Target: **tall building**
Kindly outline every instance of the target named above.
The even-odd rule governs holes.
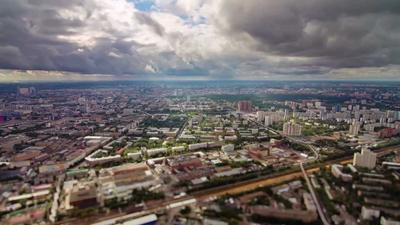
[[[252,110],[252,105],[250,101],[239,101],[238,104],[238,111],[241,112],[251,112]]]
[[[395,114],[395,120],[400,120],[400,111],[396,111]]]
[[[286,108],[284,111],[284,120],[287,120],[288,118],[288,111]]]
[[[332,107],[332,111],[336,112],[340,112],[341,110],[341,105],[339,104],[337,104]]]
[[[350,112],[353,108],[353,106],[352,105],[348,105],[347,107]]]
[[[360,122],[356,121],[354,121],[350,126],[349,131],[349,135],[357,136],[360,130],[360,126],[361,126]]]
[[[36,88],[34,87],[28,87],[24,88],[18,88],[18,94],[22,96],[32,96],[36,94]]]
[[[271,116],[270,117],[269,115],[264,117],[265,119],[265,126],[269,126],[272,125],[272,120]]]
[[[263,111],[257,111],[256,116],[257,114],[257,121],[260,122],[264,121],[265,116],[265,112]]]
[[[356,166],[363,167],[367,168],[372,169],[375,167],[376,163],[377,154],[373,152],[366,148],[363,148],[361,152],[362,153],[355,153],[353,159],[353,165]]]
[[[283,126],[283,133],[284,135],[293,136],[299,136],[301,135],[301,131],[302,129],[301,125],[297,124],[293,122],[285,122]]]

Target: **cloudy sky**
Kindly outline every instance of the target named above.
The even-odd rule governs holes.
[[[64,71],[81,74],[85,77],[100,77],[155,79],[304,79],[400,79],[400,0],[394,0],[194,0],[10,0],[1,0],[0,13],[0,70],[0,80],[26,76],[36,79],[41,79],[41,75],[29,73],[16,75],[12,70]],[[57,72],[55,76],[67,79],[70,73],[61,73]],[[46,73],[45,78],[51,77],[53,73]]]

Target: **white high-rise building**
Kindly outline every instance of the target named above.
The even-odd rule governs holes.
[[[363,167],[367,168],[372,169],[375,167],[376,163],[377,154],[373,152],[366,148],[363,148],[361,152],[362,153],[355,153],[353,159],[353,165],[356,166]]]
[[[265,126],[269,126],[272,125],[272,120],[270,116],[265,116]]]
[[[282,119],[287,120],[288,116],[288,111],[286,108],[284,111],[284,118]]]
[[[285,122],[283,126],[283,133],[284,135],[293,136],[299,136],[301,135],[301,131],[302,129],[301,125],[297,124],[293,122]]]
[[[258,122],[262,122],[263,121],[265,116],[265,112],[263,111],[257,111],[256,116],[257,114],[257,120]]]
[[[360,130],[360,126],[361,126],[360,122],[356,121],[354,121],[350,126],[349,131],[349,135],[357,136]]]

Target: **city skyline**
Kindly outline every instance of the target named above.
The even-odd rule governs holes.
[[[0,223],[13,225],[32,224],[110,224],[152,224],[156,225],[185,224],[201,225],[258,224],[334,224],[387,225],[400,223],[398,208],[400,204],[400,86],[394,82],[305,81],[301,82],[275,81],[155,81],[56,82],[0,84]]]

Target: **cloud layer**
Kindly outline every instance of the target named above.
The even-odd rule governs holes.
[[[90,74],[106,74],[156,77],[166,75],[180,77],[204,77],[208,79],[224,79],[228,78],[243,79],[306,78],[324,79],[349,78],[353,79],[374,78],[400,78],[400,2],[396,0],[355,0],[350,2],[343,0],[249,0],[245,1],[233,0],[79,0],[3,0],[0,9],[0,69],[28,69],[66,71]]]

